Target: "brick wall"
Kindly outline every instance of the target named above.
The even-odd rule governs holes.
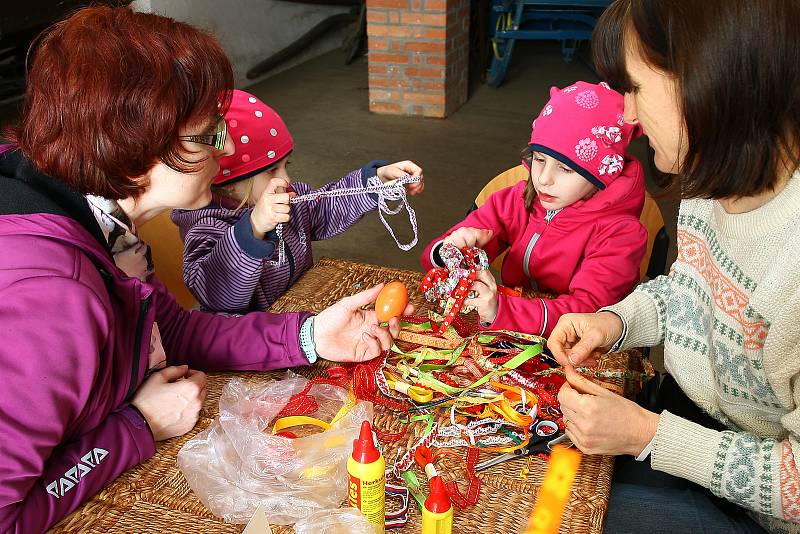
[[[367,0],[367,13],[369,60],[369,109],[377,113],[444,118],[466,102],[468,82],[470,0]]]

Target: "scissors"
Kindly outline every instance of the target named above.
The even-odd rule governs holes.
[[[509,453],[502,454],[475,465],[474,471],[481,471],[498,464],[515,458],[541,454],[548,454],[552,449],[552,447],[568,439],[566,434],[550,439],[557,434],[559,429],[555,422],[547,420],[541,420],[535,424],[533,434],[527,446]]]

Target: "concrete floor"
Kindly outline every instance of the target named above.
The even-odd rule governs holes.
[[[558,45],[553,43],[518,42],[505,84],[497,90],[477,83],[466,105],[445,120],[377,115],[368,112],[367,60],[365,56],[346,67],[338,51],[321,56],[246,89],[277,110],[287,123],[296,143],[289,170],[293,180],[306,182],[315,186],[331,181],[373,159],[393,161],[411,159],[423,167],[426,186],[424,194],[412,198],[411,202],[417,214],[420,244],[407,253],[397,247],[375,213],[368,214],[361,222],[339,237],[314,244],[315,257],[337,257],[415,270],[420,270],[419,256],[426,244],[461,219],[484,184],[499,173],[519,163],[519,153],[529,139],[531,121],[546,103],[551,85],[563,87],[577,80],[597,81],[596,75],[581,61],[563,62]],[[408,242],[411,235],[407,214],[388,219],[402,242]],[[673,244],[676,207],[674,202],[660,202]],[[632,151],[645,162],[646,146],[640,139]]]

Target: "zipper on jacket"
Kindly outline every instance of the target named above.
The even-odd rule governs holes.
[[[289,273],[288,282],[286,290],[292,285],[293,274],[295,269],[295,264],[293,256],[291,252],[291,247],[287,244],[285,248],[286,256],[289,266]]]
[[[529,269],[530,259],[534,248],[541,235],[540,233],[535,232],[532,236],[526,248],[526,249],[523,261],[523,270],[531,285],[531,290],[537,290],[538,286],[531,274]],[[556,210],[548,210],[544,218],[546,226],[550,223],[555,216],[562,210],[560,209]],[[545,228],[542,233],[547,229]]]
[[[142,300],[137,321],[135,333],[134,351],[131,380],[128,392],[126,396],[126,400],[130,399],[135,391],[138,377],[138,371],[141,349],[141,343],[143,335],[144,322],[145,320],[151,299],[150,295]]]

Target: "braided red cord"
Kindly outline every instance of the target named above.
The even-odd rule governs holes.
[[[468,484],[466,492],[462,494],[456,482],[452,481],[445,483],[450,494],[451,500],[458,508],[462,509],[470,507],[474,505],[478,502],[480,496],[481,480],[475,475],[474,467],[478,460],[480,453],[479,449],[470,447],[467,451],[466,460],[466,469]]]
[[[402,427],[401,431],[395,433],[391,433],[384,431],[380,429],[375,426],[373,428],[377,436],[381,443],[386,444],[390,443],[394,443],[398,441],[404,437],[408,430],[408,425]]]

